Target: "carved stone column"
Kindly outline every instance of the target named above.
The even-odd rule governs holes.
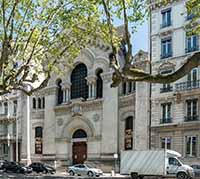
[[[63,82],[65,83],[62,83],[63,97],[63,103],[68,103],[70,101],[71,93],[71,83],[67,82]]]
[[[89,76],[85,79],[87,79],[88,88],[89,92],[88,99],[95,99],[96,97],[96,81],[97,77],[95,76]]]

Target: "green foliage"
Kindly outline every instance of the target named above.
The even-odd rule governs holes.
[[[91,39],[96,39],[102,29],[106,32],[106,28],[101,25],[99,20],[100,16],[98,9],[98,3],[94,0],[26,0],[0,0],[0,51],[0,93],[9,92],[13,89],[20,89],[24,90],[24,83],[28,83],[34,86],[34,84],[42,74],[45,78],[42,81],[38,89],[43,87],[46,85],[51,73],[52,69],[57,67],[61,58],[65,55],[66,63],[72,62],[73,59],[79,54],[81,49],[87,46],[87,45]]]

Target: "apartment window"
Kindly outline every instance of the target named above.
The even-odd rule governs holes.
[[[187,14],[186,19],[186,20],[190,20],[194,18],[194,14],[190,13],[191,14]]]
[[[13,101],[13,115],[15,116],[17,113],[17,100]]]
[[[163,103],[165,104],[161,104],[162,112],[162,116],[161,123],[168,123],[172,122],[171,115],[171,103]]]
[[[8,103],[6,101],[4,104],[4,114],[7,115],[8,115]]]
[[[166,84],[163,84],[162,88],[160,90],[161,93],[169,92],[172,91],[172,87],[170,83]]]
[[[170,38],[164,39],[161,40],[161,56],[162,60],[164,58],[172,57],[172,41],[171,36]]]
[[[198,101],[197,99],[193,99],[191,100],[187,100],[186,103],[187,108],[186,111],[187,114],[185,118],[185,121],[193,121],[198,120]]]
[[[171,137],[162,137],[161,140],[161,148],[166,149],[171,149]]]
[[[13,134],[16,135],[16,123],[14,121],[12,128],[13,126]]]
[[[186,53],[187,53],[195,51],[199,50],[198,49],[198,36],[197,35],[193,35],[191,36],[187,36],[186,39]]]
[[[198,68],[193,68],[195,69],[192,69],[190,73],[188,75],[187,81],[188,79],[187,84],[187,88],[193,88],[198,87],[198,83],[199,85],[198,80]]]
[[[171,26],[171,8],[167,9],[166,9],[162,11],[161,10],[162,18],[162,23],[161,27],[164,28],[170,26]]]
[[[3,143],[3,153],[4,155],[8,155],[8,144]]]
[[[8,124],[3,124],[3,134],[6,135],[8,134]]]
[[[192,157],[197,155],[197,137],[195,136],[186,136],[186,155]]]

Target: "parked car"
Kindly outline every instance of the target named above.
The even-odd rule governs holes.
[[[103,175],[103,173],[101,169],[95,168],[85,164],[78,164],[68,167],[68,171],[69,175],[73,176],[73,175],[77,174],[78,175],[86,175],[90,176],[90,177]]]
[[[2,166],[2,168],[4,172],[9,172],[7,171],[17,173],[23,173],[23,174],[27,173],[31,173],[32,171],[32,169],[28,170],[28,168],[26,168],[26,167],[19,164],[13,161],[5,161]]]
[[[47,173],[45,174],[49,173],[54,174],[56,172],[55,168],[52,167],[46,164],[39,162],[34,162],[28,166],[31,167],[33,170],[34,171],[38,173],[42,172],[43,173]]]
[[[200,165],[198,164],[194,164],[190,166],[192,167],[194,171],[195,177],[199,177],[200,175]]]
[[[23,168],[24,168],[25,173],[29,173],[27,174],[32,173],[33,169],[31,167],[24,165],[26,164],[18,163],[19,166]]]
[[[3,169],[2,167],[5,161],[6,160],[0,160],[0,170],[4,170]]]

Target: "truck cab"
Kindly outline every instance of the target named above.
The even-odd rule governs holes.
[[[178,153],[174,151],[167,150],[166,165],[166,171],[168,175],[174,175],[179,179],[183,179],[190,178],[194,177],[194,173],[193,168],[188,165],[183,164],[178,158],[179,157],[180,157],[182,156]]]

